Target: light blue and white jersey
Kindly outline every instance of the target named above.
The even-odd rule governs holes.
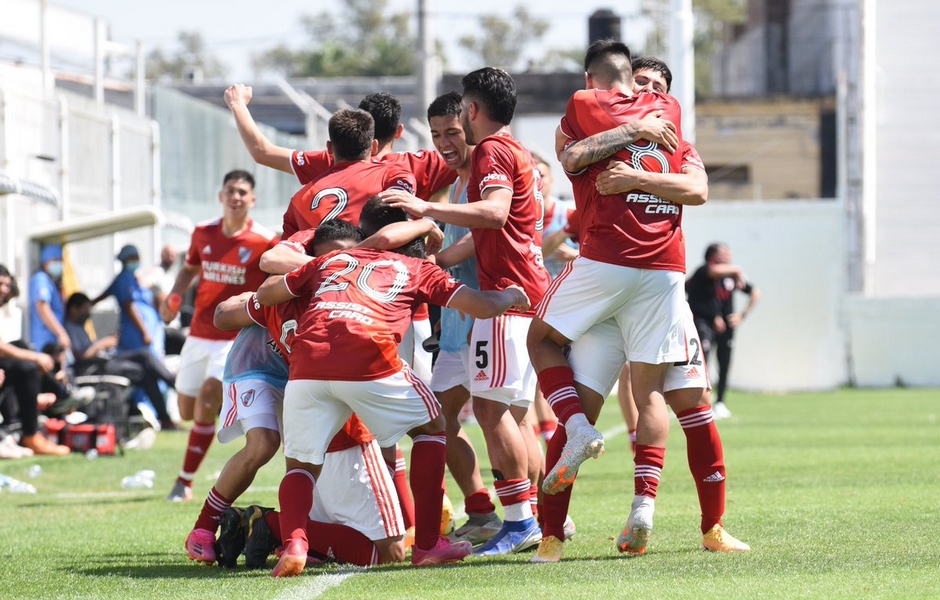
[[[241,330],[235,339],[227,357],[222,379],[227,383],[235,381],[251,379],[259,379],[267,382],[274,386],[282,388],[286,385],[288,379],[289,367],[270,335],[267,329],[256,325],[252,325]]]
[[[441,351],[456,352],[467,346],[467,339],[473,323],[473,318],[454,309],[442,308],[441,313],[441,330],[439,342]],[[460,282],[474,289],[479,289],[478,273],[476,257],[472,257],[447,269],[447,272]],[[470,232],[469,228],[447,224],[445,228],[443,247],[445,248],[457,242]],[[450,192],[450,203],[466,204],[468,200],[465,186],[455,202],[454,197],[457,186],[453,185]]]

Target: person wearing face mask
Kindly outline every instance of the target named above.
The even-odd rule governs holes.
[[[139,250],[134,245],[124,245],[116,257],[122,264],[122,270],[103,293],[92,301],[94,305],[112,295],[117,299],[120,309],[120,329],[117,347],[118,352],[136,350],[149,347],[157,356],[162,356],[164,339],[162,322],[153,303],[152,291],[143,287],[135,275],[140,266]]]
[[[40,269],[30,279],[29,291],[30,305],[30,342],[35,349],[41,349],[47,344],[57,342],[70,352],[70,341],[63,324],[65,314],[61,288],[63,269],[63,258],[62,247],[58,245],[45,245],[40,252]]]

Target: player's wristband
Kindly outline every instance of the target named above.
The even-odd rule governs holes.
[[[167,297],[166,302],[168,308],[173,312],[178,312],[182,304],[182,296],[177,293],[172,293]]]

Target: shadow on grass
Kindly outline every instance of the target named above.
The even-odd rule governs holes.
[[[21,508],[61,508],[65,506],[86,506],[93,501],[95,507],[106,505],[126,505],[136,503],[153,503],[154,496],[129,496],[97,498],[92,499],[80,497],[75,497],[61,498],[54,501],[26,503],[20,505]]]

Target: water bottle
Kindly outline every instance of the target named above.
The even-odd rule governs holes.
[[[98,458],[99,454],[96,448],[91,448],[85,452],[85,455],[86,459],[90,461]]]
[[[0,474],[0,489],[7,488],[12,493],[22,493],[35,494],[37,491],[35,487],[28,483],[23,482],[2,474]]]
[[[122,488],[129,489],[152,489],[154,484],[152,479],[142,477],[136,474],[131,476],[127,476],[122,479],[121,484]]]
[[[41,466],[37,464],[30,467],[28,471],[28,476],[33,479],[37,478],[42,475],[42,470]]]
[[[148,470],[141,470],[136,473],[135,472],[135,476],[152,481],[157,477],[155,471],[147,469]]]

